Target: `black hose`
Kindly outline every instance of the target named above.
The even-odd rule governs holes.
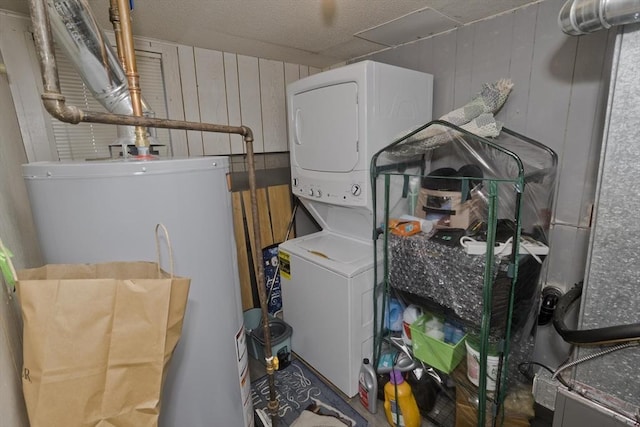
[[[594,329],[582,330],[575,330],[568,328],[564,320],[565,314],[573,303],[581,297],[584,283],[580,282],[560,298],[554,313],[553,320],[554,327],[563,340],[571,344],[586,345],[606,344],[616,342],[623,342],[640,340],[640,323],[613,326]]]

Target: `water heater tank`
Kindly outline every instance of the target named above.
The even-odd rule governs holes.
[[[91,263],[109,261],[123,261],[156,260],[154,225],[161,222],[168,228],[173,249],[175,273],[192,279],[182,336],[171,363],[163,394],[160,426],[252,426],[254,422],[235,248],[233,233],[231,198],[226,183],[228,160],[225,156],[200,158],[147,161],[117,161],[66,163],[47,162],[24,165],[23,169],[43,256],[47,263]]]

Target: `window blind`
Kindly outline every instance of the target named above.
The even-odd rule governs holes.
[[[51,119],[56,148],[60,160],[90,160],[110,157],[109,145],[114,144],[117,138],[117,127],[113,125],[90,123],[80,123],[76,125],[62,122],[50,116]],[[167,118],[167,112],[162,65],[162,56],[156,53],[143,51],[136,51],[136,57],[142,95],[150,107],[154,111],[157,118]],[[66,98],[68,104],[77,106],[83,109],[98,111],[106,111],[102,105],[94,99],[91,93],[73,67],[71,62],[60,49],[56,49],[56,56],[60,81],[61,91]],[[151,132],[164,147],[159,150],[162,156],[167,155],[170,142],[170,135],[168,129],[150,129]],[[116,149],[114,153],[119,153],[121,149]]]

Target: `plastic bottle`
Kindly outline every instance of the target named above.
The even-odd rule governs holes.
[[[408,187],[408,211],[409,215],[416,215],[416,210],[419,190],[420,188],[420,177],[413,176],[409,178]]]
[[[393,369],[390,374],[390,380],[384,387],[385,400],[384,405],[386,417],[390,425],[394,427],[420,427],[421,421],[421,417],[418,406],[409,384],[404,379],[401,372]]]
[[[377,376],[375,371],[368,358],[364,358],[359,375],[359,396],[361,404],[371,413],[377,413]]]
[[[400,332],[402,329],[402,324],[403,308],[401,303],[395,298],[390,298],[389,303],[386,314],[386,326],[389,331],[396,332]]]
[[[404,310],[403,315],[403,332],[402,337],[405,344],[412,346],[411,332],[410,327],[412,323],[416,321],[418,317],[422,314],[422,310],[419,306],[411,304]]]

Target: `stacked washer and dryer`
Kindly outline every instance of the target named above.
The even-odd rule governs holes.
[[[358,374],[363,358],[373,356],[374,276],[374,247],[372,237],[375,218],[370,173],[372,155],[411,130],[431,120],[433,76],[423,73],[372,61],[363,61],[313,75],[290,84],[287,88],[287,102],[292,191],[322,228],[319,232],[286,241],[279,246],[280,267],[284,320],[293,327],[292,350],[349,397],[356,395],[358,388]]]

